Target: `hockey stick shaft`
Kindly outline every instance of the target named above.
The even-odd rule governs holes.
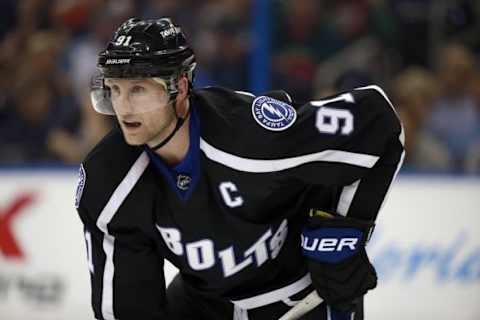
[[[292,308],[278,320],[294,320],[298,319],[310,311],[323,302],[323,298],[319,297],[318,293],[314,290]]]

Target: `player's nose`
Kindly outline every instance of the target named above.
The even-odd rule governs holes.
[[[134,113],[134,109],[131,103],[125,98],[116,99],[118,100],[113,103],[113,104],[115,111],[117,115],[126,116],[132,115]]]

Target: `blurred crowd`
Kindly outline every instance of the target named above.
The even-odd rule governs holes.
[[[297,100],[318,99],[340,91],[377,83],[389,94],[405,127],[407,156],[403,171],[418,172],[480,174],[480,2],[473,0],[270,0],[270,35],[259,35],[252,27],[256,0],[22,0],[1,0],[0,5],[0,155],[0,165],[51,164],[77,164],[93,146],[114,124],[114,119],[94,113],[90,105],[88,92],[90,79],[96,68],[96,58],[120,23],[130,17],[152,18],[166,16],[173,17],[190,39],[198,60],[195,86],[218,85],[249,91],[249,65],[257,41],[269,39],[270,87],[286,89]]]

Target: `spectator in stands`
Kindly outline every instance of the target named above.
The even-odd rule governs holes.
[[[417,65],[425,67],[429,66],[429,60],[431,53],[431,31],[430,27],[432,16],[432,11],[436,3],[434,0],[388,0],[389,4],[393,13],[394,19],[397,27],[399,31],[395,40],[395,44],[399,54],[400,61],[405,68],[411,65]]]
[[[49,132],[52,128],[59,127],[75,130],[77,123],[77,109],[70,93],[67,80],[60,82],[56,75],[56,62],[60,48],[57,44],[62,43],[63,37],[54,32],[40,31],[31,35],[27,40],[25,53],[17,58],[21,63],[15,66],[15,73],[11,73],[10,87],[13,94],[7,101],[1,118],[0,129],[0,161],[22,163],[34,161],[55,161],[55,156],[50,153],[46,146],[46,142]]]
[[[296,99],[305,100],[310,99],[312,95],[312,86],[317,64],[344,46],[345,42],[335,26],[329,22],[328,17],[331,12],[324,7],[329,5],[326,1],[308,0],[285,1],[275,9],[275,15],[272,20],[272,72],[273,86],[285,88],[293,94]]]
[[[84,100],[81,109],[81,120],[80,127],[74,133],[67,128],[57,127],[52,129],[49,133],[47,139],[47,148],[63,162],[67,164],[79,164],[84,159],[87,154],[112,128],[113,123],[112,118],[99,114],[92,108],[90,100],[88,96],[84,96]]]
[[[466,158],[465,169],[466,172],[472,174],[480,174],[480,127],[476,134],[477,137],[470,147],[467,152]],[[471,84],[471,94],[475,102],[475,105],[477,109],[477,116],[480,116],[480,73],[477,72]]]
[[[197,86],[210,85],[215,84],[235,88],[239,90],[248,90],[248,60],[251,48],[250,27],[251,22],[250,19],[251,8],[249,0],[230,0],[222,2],[213,2],[202,7],[195,23],[200,27],[192,33],[199,68],[196,77]]]
[[[369,22],[369,6],[367,0],[337,0],[335,3],[335,24],[343,39],[347,42],[353,41],[364,35],[368,32]]]
[[[444,37],[451,40],[459,41],[467,45],[478,53],[480,49],[480,39],[478,35],[480,31],[480,2],[476,0],[457,0],[447,2],[446,16],[444,20],[443,30],[442,30],[445,35]]]
[[[74,130],[74,124],[70,123],[71,114],[66,113],[60,102],[56,98],[57,96],[52,83],[42,78],[29,78],[18,85],[13,103],[9,108],[9,112],[4,119],[5,122],[0,125],[0,161],[4,163],[10,163],[49,162],[57,160],[49,151],[46,146],[46,141],[50,131],[53,127],[62,126]]]
[[[405,130],[405,141],[406,157],[404,165],[404,171],[411,171],[415,172],[424,171],[447,172],[451,169],[452,164],[452,160],[447,148],[442,142],[428,132],[425,127],[432,110],[432,105],[437,98],[439,93],[439,87],[434,75],[429,71],[420,67],[411,67],[400,74],[393,82],[393,99]]]
[[[475,67],[475,58],[468,48],[459,44],[448,44],[439,52],[436,75],[440,81],[441,91],[441,95],[434,105],[427,127],[428,132],[447,147],[452,163],[452,170],[455,172],[463,172],[465,169],[467,153],[472,146],[479,142],[478,132],[480,127],[480,111],[477,107],[474,97],[471,91],[471,84],[476,72]]]

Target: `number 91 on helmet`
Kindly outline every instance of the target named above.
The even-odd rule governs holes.
[[[90,89],[90,97],[93,108],[99,113],[109,115],[115,115],[119,112],[132,113],[140,113],[149,112],[175,102],[178,91],[178,79],[185,74],[189,83],[189,91],[191,90],[196,63],[194,54],[187,42],[185,36],[179,27],[173,24],[169,18],[143,20],[132,18],[122,24],[114,34],[106,49],[100,52],[97,65],[98,71],[92,78]]]

